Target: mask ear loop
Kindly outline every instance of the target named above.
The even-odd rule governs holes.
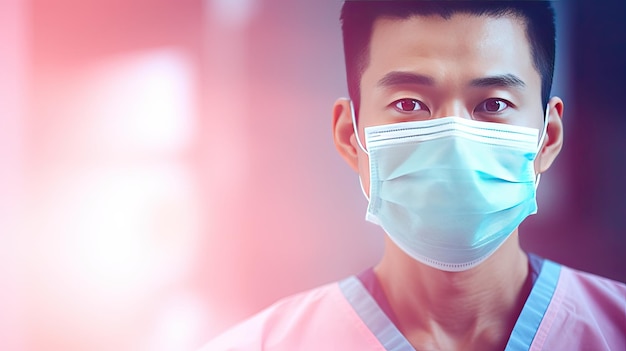
[[[352,100],[350,100],[350,103],[351,115],[353,127],[357,142],[359,146],[365,153],[369,155],[369,153],[365,148],[361,142],[360,139],[357,127],[356,120],[355,111]]]
[[[369,153],[365,148],[361,142],[360,139],[357,127],[356,120],[355,111],[352,100],[350,100],[351,117],[352,119],[353,128],[357,142],[360,148],[369,156]],[[363,194],[368,201],[369,203],[370,199],[365,190],[363,184],[363,183],[361,178],[359,174],[359,183]]]
[[[541,152],[541,149],[545,140],[545,136],[547,131],[548,120],[549,110],[549,104],[547,104],[546,107],[546,112],[544,118],[544,124],[541,136],[538,145],[538,153]],[[536,176],[535,184],[535,188],[536,190],[538,186],[541,178],[541,173],[540,173]]]

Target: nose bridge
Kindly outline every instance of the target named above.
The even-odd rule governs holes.
[[[458,117],[470,119],[472,118],[472,111],[469,111],[465,104],[459,99],[455,98],[451,98],[443,101],[441,103],[432,114],[432,118],[440,118],[453,116]]]

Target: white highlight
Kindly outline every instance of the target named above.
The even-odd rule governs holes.
[[[209,0],[209,10],[211,11],[210,15],[224,25],[228,25],[237,27],[245,25],[252,16],[256,7],[256,0]]]
[[[165,49],[156,51],[125,56],[103,62],[90,70],[87,74],[87,96],[84,102],[86,110],[96,115],[84,117],[96,122],[89,127],[93,128],[89,136],[97,138],[86,142],[95,142],[100,145],[107,145],[107,149],[127,150],[131,149],[149,151],[179,151],[188,146],[192,135],[194,110],[191,66],[185,56],[176,50]]]

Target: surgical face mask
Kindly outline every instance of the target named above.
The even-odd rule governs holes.
[[[527,216],[537,212],[536,187],[538,183],[533,162],[543,141],[547,124],[547,110],[541,141],[537,129],[504,124],[483,122],[456,117],[448,117],[429,120],[391,124],[365,128],[366,150],[358,138],[353,108],[353,122],[359,145],[369,156],[370,177],[369,202],[365,219],[382,227],[394,243],[410,256],[422,263],[444,271],[464,271],[479,265],[497,250]]]

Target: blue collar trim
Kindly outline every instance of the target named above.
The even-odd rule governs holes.
[[[338,283],[343,294],[362,320],[376,337],[386,350],[392,351],[416,351],[412,346],[380,308],[358,278],[352,276]]]
[[[504,351],[529,350],[540,324],[551,301],[559,279],[561,269],[561,265],[545,259],[543,263],[540,273],[536,281],[517,321]]]
[[[504,351],[528,350],[534,338],[551,300],[557,285],[561,269],[561,265],[548,260],[544,260],[541,271],[534,284],[530,294],[515,325],[506,347]],[[353,276],[339,282],[339,286],[343,294],[362,320],[383,346],[385,350],[394,351],[416,351],[412,346],[382,310],[357,277]]]

